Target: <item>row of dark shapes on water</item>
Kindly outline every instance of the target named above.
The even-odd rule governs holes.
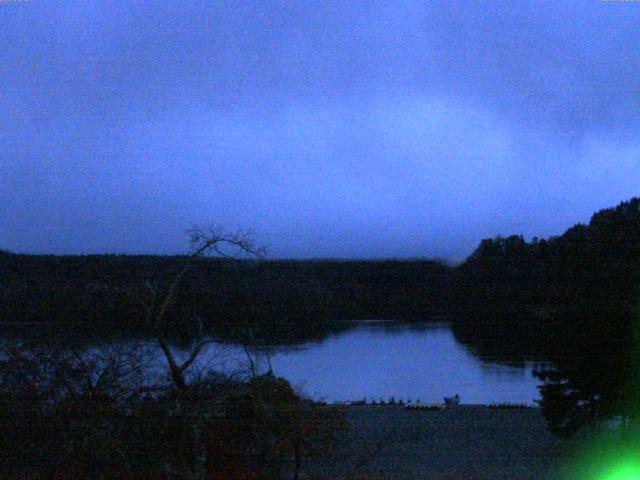
[[[373,399],[369,401],[365,398],[361,400],[349,401],[338,401],[333,403],[334,405],[353,406],[396,406],[403,407],[409,410],[416,410],[437,411],[464,405],[457,402],[446,401],[451,399],[444,398],[444,403],[422,403],[419,398],[413,400],[409,398],[405,399],[397,399],[393,396],[386,400],[381,398],[377,401]],[[484,405],[472,405],[475,406],[481,406],[490,409],[502,410],[513,409],[524,409],[535,408],[534,405],[523,403],[502,402],[500,403],[492,403]],[[327,403],[323,401],[316,401],[315,403],[321,405],[326,405]]]

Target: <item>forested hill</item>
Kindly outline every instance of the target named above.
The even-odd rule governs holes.
[[[640,297],[640,198],[633,198],[613,208],[603,209],[594,214],[587,225],[577,224],[560,236],[527,242],[520,236],[483,240],[474,253],[457,269],[456,278],[458,305],[464,307],[455,328],[458,338],[486,356],[501,355],[508,351],[515,356],[547,358],[575,350],[596,340],[619,337],[625,334],[637,314]]]
[[[619,307],[633,305],[632,298],[636,295],[640,271],[640,198],[634,198],[615,207],[601,210],[593,215],[588,225],[577,224],[560,236],[526,242],[521,235],[503,238],[485,239],[467,260],[458,269],[458,280],[462,293],[460,300],[469,308],[522,311],[526,309],[543,313],[572,305],[590,303],[603,308],[607,303]]]
[[[239,324],[294,325],[310,333],[322,329],[333,320],[377,318],[404,319],[430,319],[433,315],[446,313],[450,300],[446,295],[451,292],[452,268],[438,262],[418,260],[410,261],[323,261],[237,260],[206,258],[198,261],[181,287],[171,318],[177,324],[195,314],[211,325],[222,326]],[[100,255],[78,256],[46,256],[5,254],[0,255],[0,320],[15,322],[72,322],[96,325],[116,324],[133,327],[142,325],[143,311],[140,300],[147,298],[151,288],[161,291],[183,266],[188,257]]]
[[[476,319],[482,322],[544,330],[545,324],[577,310],[596,312],[633,310],[640,283],[640,198],[634,198],[613,208],[601,210],[593,215],[588,225],[578,224],[560,236],[528,242],[521,236],[485,239],[463,264],[455,268],[433,261],[233,260],[209,258],[199,261],[181,288],[171,318],[178,324],[194,313],[212,325],[247,323],[266,325],[294,325],[307,332],[320,331],[334,320],[371,318],[417,320],[447,314],[469,321]],[[95,325],[141,326],[143,315],[141,302],[152,288],[161,291],[182,267],[187,257],[107,255],[71,256],[23,255],[0,251],[0,322],[71,322]],[[483,337],[476,325],[467,330],[459,326],[457,334]],[[495,330],[486,334],[498,337]]]

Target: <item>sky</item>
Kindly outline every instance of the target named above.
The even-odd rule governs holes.
[[[482,238],[514,234],[543,237],[560,234],[576,222],[588,222],[592,212],[640,194],[640,2],[580,0],[490,1],[244,1],[0,0],[0,249],[34,253],[183,253],[189,249],[185,230],[193,225],[220,225],[229,230],[251,230],[272,258],[398,258],[431,257],[458,261],[470,254]]]

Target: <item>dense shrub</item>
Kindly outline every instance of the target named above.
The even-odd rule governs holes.
[[[106,478],[174,478],[275,479],[287,477],[298,468],[303,458],[332,446],[335,431],[341,426],[341,417],[328,407],[320,407],[303,400],[284,379],[269,374],[233,380],[221,374],[209,374],[190,384],[186,391],[178,390],[170,384],[149,385],[144,383],[142,360],[133,352],[82,352],[44,348],[29,349],[13,347],[6,350],[0,361],[0,477],[4,479],[31,478],[63,479]]]

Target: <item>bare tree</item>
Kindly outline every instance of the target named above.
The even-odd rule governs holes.
[[[180,363],[171,350],[166,336],[165,329],[170,308],[175,304],[179,287],[184,283],[196,263],[202,258],[210,255],[228,258],[236,258],[241,255],[248,255],[260,258],[266,254],[265,248],[256,245],[251,232],[241,231],[234,233],[227,233],[220,227],[216,226],[205,228],[196,226],[186,231],[190,239],[191,251],[184,266],[173,278],[165,289],[159,289],[150,282],[145,283],[147,293],[144,298],[138,298],[145,311],[146,322],[152,329],[157,338],[158,344],[167,361],[171,378],[177,388],[183,392],[188,387],[184,372],[195,362],[205,346],[212,341],[203,340],[203,323],[201,318],[194,312],[188,322],[196,326],[195,340],[190,349],[188,357]]]

